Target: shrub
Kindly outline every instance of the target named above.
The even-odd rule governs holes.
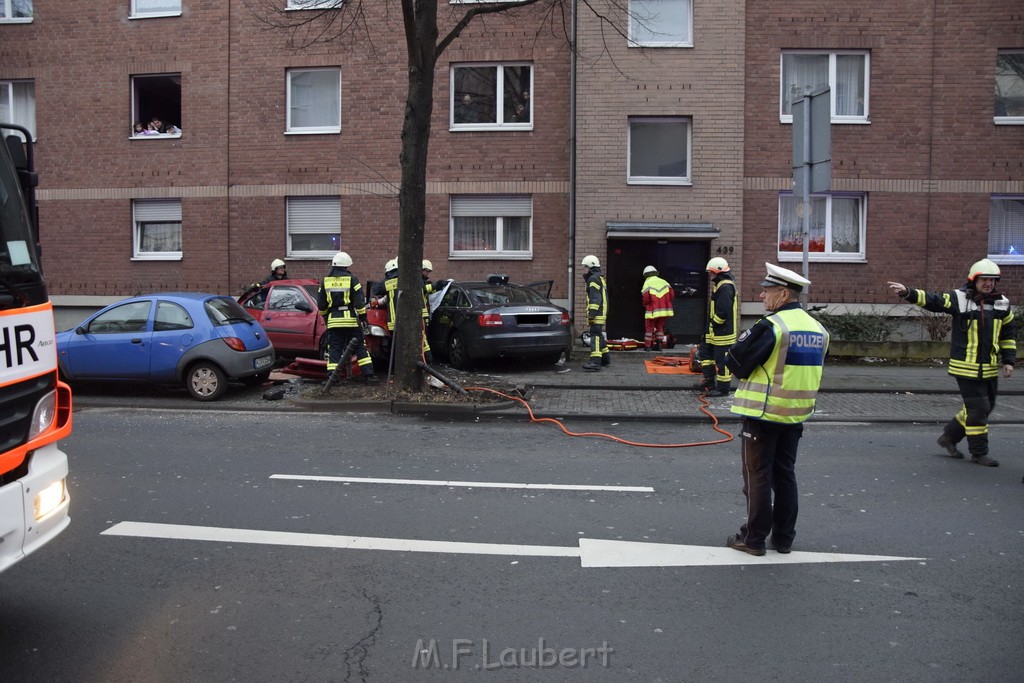
[[[823,325],[829,333],[831,338],[838,341],[889,341],[900,324],[900,319],[877,314],[863,313],[849,313],[840,315],[818,312],[810,314]]]
[[[950,315],[922,310],[918,319],[920,324],[925,331],[931,341],[943,341],[948,340],[951,331],[952,323],[952,318]]]

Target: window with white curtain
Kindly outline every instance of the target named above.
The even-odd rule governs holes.
[[[532,197],[528,195],[452,195],[450,203],[450,258],[532,258]]]
[[[1024,196],[995,195],[990,198],[988,257],[997,263],[1006,264],[1024,264]]]
[[[826,52],[804,51],[789,51],[781,54],[780,120],[785,123],[792,123],[792,102],[825,86],[830,87],[831,111],[832,123],[868,123],[869,65],[869,54],[864,51],[842,51]]]
[[[33,17],[33,5],[32,0],[0,0],[0,23],[8,22],[13,23],[24,23],[31,22]]]
[[[529,130],[533,128],[533,101],[531,95],[533,88],[533,67],[528,64],[472,64],[451,66],[450,125],[451,130],[482,130],[505,129]]]
[[[291,69],[287,71],[287,116],[286,131],[290,133],[339,133],[341,129],[341,72],[338,67],[309,69]]]
[[[305,197],[286,197],[286,208],[287,256],[292,257],[317,258],[331,258],[341,249],[340,228],[341,230],[340,196],[307,196]]]
[[[691,183],[689,162],[690,156],[690,119],[682,117],[629,117],[627,184],[662,184],[687,185]]]
[[[629,46],[634,47],[693,47],[692,24],[692,0],[629,0],[628,30]]]
[[[866,207],[866,195],[849,193],[810,195],[809,258],[816,261],[863,261],[865,257]],[[784,193],[779,196],[778,256],[780,261],[796,261],[802,259],[803,245],[803,218],[805,209],[801,198],[790,193]]]
[[[999,51],[997,58],[995,84],[995,124],[1024,125],[1024,50]]]
[[[131,18],[147,18],[177,16],[181,16],[181,0],[132,0],[131,5]]]
[[[180,260],[183,254],[182,247],[182,216],[180,199],[166,200],[139,199],[133,201],[133,258],[139,260]]]
[[[30,81],[0,81],[0,121],[17,124],[27,128],[32,134],[34,140],[36,136],[36,123],[34,89],[34,83]],[[22,137],[19,133],[12,133]]]

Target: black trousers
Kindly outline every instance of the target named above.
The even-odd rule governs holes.
[[[365,346],[362,330],[358,327],[336,327],[327,329],[328,353],[327,371],[331,372],[337,367],[345,348],[352,339],[358,339],[353,355],[357,358],[357,362],[362,373],[367,376],[374,374],[371,358]],[[341,370],[346,372],[348,367]]]
[[[727,354],[731,346],[721,345],[713,345],[703,341],[698,348],[698,357],[704,378],[710,383],[714,381],[719,388],[726,389],[730,388],[732,376],[725,363]]]
[[[955,445],[966,436],[970,455],[975,456],[989,455],[988,432],[988,418],[995,406],[998,386],[998,379],[972,379],[956,377],[963,402],[962,409],[944,426],[944,433]]]
[[[595,323],[591,323],[589,329],[591,344],[591,349],[590,358],[603,359],[605,355],[609,353],[606,336],[604,330],[604,324]]]
[[[745,417],[742,427],[743,490],[747,503],[747,521],[741,526],[739,537],[751,548],[764,548],[770,533],[775,547],[791,547],[795,538],[795,528],[798,512],[798,492],[795,474],[795,466],[798,444],[803,432],[803,424],[779,424]]]

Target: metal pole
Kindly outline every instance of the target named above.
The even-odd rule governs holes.
[[[802,275],[809,280],[809,238],[811,209],[810,204],[811,162],[810,140],[811,136],[811,99],[808,94],[803,99],[804,108],[803,125],[803,146],[802,221],[803,250],[802,257]],[[807,308],[808,298],[808,288],[804,288],[800,295],[800,301],[803,307]]]

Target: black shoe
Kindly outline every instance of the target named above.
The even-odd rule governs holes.
[[[380,382],[379,377],[374,374],[365,375],[365,382],[369,384],[376,384]]]
[[[703,379],[696,386],[697,390],[702,390],[712,388],[715,386],[715,380]]]
[[[986,455],[981,455],[977,456],[972,456],[969,460],[973,463],[989,467],[998,467],[999,463],[997,460],[993,459]]]
[[[955,443],[951,440],[949,436],[944,433],[937,439],[937,444],[942,447],[947,451],[949,457],[956,459],[964,459],[964,455],[957,447]]]
[[[595,358],[590,358],[582,367],[583,371],[595,372],[600,370],[602,364]]]
[[[662,351],[662,345],[660,342],[652,345],[651,349],[654,351],[658,352]]]
[[[792,550],[791,546],[787,546],[783,547],[772,544],[772,549],[781,554],[789,554]]]
[[[723,397],[728,396],[729,393],[727,389],[715,388],[707,391],[707,396],[712,397]]]
[[[603,354],[600,362],[601,366],[610,366],[610,355],[608,354]]]
[[[755,548],[747,546],[743,541],[739,540],[738,536],[733,535],[728,538],[726,544],[730,548],[756,556],[764,556],[766,552],[765,548]]]

